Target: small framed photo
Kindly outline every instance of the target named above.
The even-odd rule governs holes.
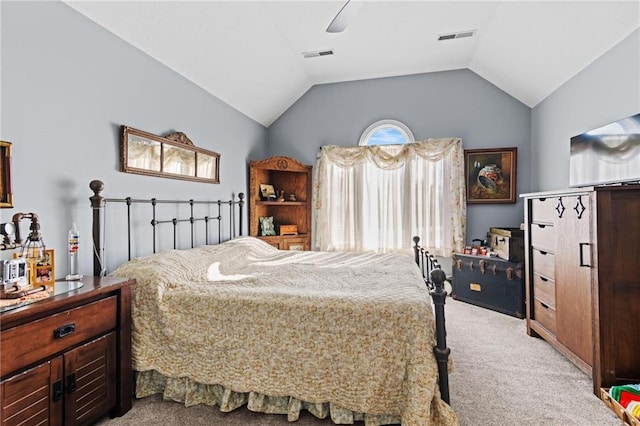
[[[466,194],[468,204],[483,204],[516,203],[516,180],[517,148],[482,149],[464,150]]]
[[[42,259],[29,259],[29,282],[33,287],[37,287],[44,285],[49,289],[53,289],[55,281],[55,274],[54,249],[45,249],[43,253]]]
[[[270,217],[259,217],[260,227],[262,236],[275,236],[276,234],[273,218],[273,216],[268,216]]]
[[[273,185],[267,184],[260,184],[260,194],[262,199],[265,200],[275,200],[276,198],[276,194]]]

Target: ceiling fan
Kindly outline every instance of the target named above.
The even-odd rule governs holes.
[[[332,33],[338,33],[344,31],[349,24],[353,17],[355,16],[362,5],[361,3],[348,0],[347,1],[331,22],[327,28],[325,32]]]

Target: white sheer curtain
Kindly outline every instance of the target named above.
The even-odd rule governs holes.
[[[426,141],[401,145],[341,147],[335,146],[323,146],[314,171],[314,215],[316,246],[321,250],[375,251],[382,252],[407,250],[413,245],[412,238],[416,235],[420,236],[422,245],[436,255],[447,255],[463,249],[465,238],[466,210],[464,184],[463,151],[460,138],[450,139],[430,139]]]

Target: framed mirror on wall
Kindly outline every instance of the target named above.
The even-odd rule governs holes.
[[[190,139],[182,132],[175,132],[163,137],[122,125],[121,154],[121,171],[130,173],[210,183],[219,183],[219,172],[220,154],[215,152],[196,147]]]
[[[12,142],[0,141],[0,208],[13,208],[13,196],[11,186],[11,172]]]

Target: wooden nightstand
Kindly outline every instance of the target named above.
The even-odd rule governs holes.
[[[132,400],[131,337],[131,286],[136,280],[106,277],[85,277],[81,288],[56,294],[64,290],[66,282],[56,282],[56,293],[52,297],[0,314],[0,417],[6,425],[19,424],[25,420],[30,424],[66,425],[89,424],[106,415],[121,416],[131,409]]]

